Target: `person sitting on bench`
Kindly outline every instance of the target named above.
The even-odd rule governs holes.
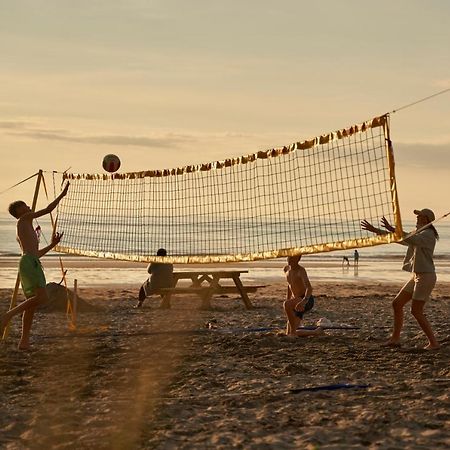
[[[154,291],[163,288],[170,288],[174,286],[173,273],[173,264],[167,263],[152,263],[148,265],[147,270],[150,275],[150,277],[141,287],[139,291],[138,302],[135,308],[140,308],[142,305],[146,297],[152,295]],[[167,256],[167,252],[164,248],[160,248],[157,252],[157,256]]]

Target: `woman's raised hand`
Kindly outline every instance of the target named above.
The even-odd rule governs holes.
[[[377,228],[376,228],[370,223],[366,220],[364,220],[366,219],[362,220],[360,224],[362,229],[365,230],[376,233],[377,232]]]
[[[391,232],[395,232],[395,227],[392,226],[388,221],[384,215],[381,219],[381,225],[389,231]]]

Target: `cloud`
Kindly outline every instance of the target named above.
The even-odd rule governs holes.
[[[171,148],[183,146],[183,144],[192,144],[233,140],[242,141],[248,140],[253,141],[266,139],[270,142],[269,136],[264,136],[264,133],[258,135],[250,133],[227,131],[216,133],[205,133],[194,131],[190,133],[163,132],[146,135],[94,134],[87,135],[64,129],[45,127],[42,123],[23,120],[0,121],[0,128],[6,135],[35,140],[43,140],[96,145],[118,146],[122,147],[127,146],[151,148]],[[450,165],[450,142],[434,144],[415,142],[406,143],[396,142],[394,146],[396,161],[400,166],[429,169],[447,169]]]
[[[49,132],[41,130],[32,131],[28,129],[26,132],[18,133],[14,132],[8,134],[39,140],[43,140],[60,141],[76,143],[101,145],[120,146],[134,146],[150,148],[172,147],[184,142],[193,141],[191,137],[172,134],[163,135],[159,137],[135,136],[109,135],[78,136],[70,134]]]
[[[67,130],[60,130],[37,128],[30,123],[26,122],[0,121],[0,129],[6,130],[6,135],[30,139],[39,140],[59,141],[86,144],[117,146],[131,146],[151,148],[170,148],[185,143],[191,143],[197,140],[194,135],[171,133],[163,133],[152,136],[141,136],[105,134],[97,135],[85,135],[77,134]]]
[[[450,166],[450,142],[446,143],[440,144],[414,143],[399,143],[395,144],[394,148],[396,163],[401,166],[428,169],[440,169],[447,170]]]
[[[26,129],[30,124],[31,123],[19,121],[0,121],[0,129],[5,129],[9,130],[14,129]]]
[[[148,135],[95,134],[87,135],[65,129],[59,129],[46,127],[36,122],[16,120],[18,121],[0,121],[0,133],[2,129],[6,135],[27,139],[65,142],[85,144],[116,146],[124,147],[129,146],[151,148],[172,148],[181,146],[184,144],[194,144],[203,141],[217,141],[233,139],[238,140],[256,138],[255,134],[229,131],[217,133],[204,133],[200,132],[184,133],[169,132],[163,133],[155,133]]]

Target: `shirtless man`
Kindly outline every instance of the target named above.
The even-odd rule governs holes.
[[[17,314],[23,313],[22,322],[22,335],[18,346],[20,350],[27,350],[30,345],[29,339],[34,314],[36,307],[46,302],[48,299],[46,291],[46,281],[39,258],[44,255],[59,243],[63,234],[56,233],[52,238],[51,244],[42,249],[39,249],[39,243],[33,225],[33,219],[40,217],[53,211],[63,197],[67,194],[69,183],[67,183],[63,190],[57,198],[45,208],[34,213],[28,205],[22,201],[17,201],[10,204],[9,211],[17,220],[17,238],[22,250],[22,255],[19,265],[19,270],[22,288],[27,299],[19,305],[11,309],[0,317],[0,337],[2,336],[5,328],[10,320]]]
[[[305,268],[299,265],[301,255],[287,257],[288,266],[284,268],[288,285],[287,298],[283,305],[287,318],[287,323],[286,334],[292,336],[303,336],[320,335],[324,333],[322,328],[319,327],[314,330],[296,330],[301,325],[304,313],[312,309],[314,305],[314,298],[312,295],[312,287]]]

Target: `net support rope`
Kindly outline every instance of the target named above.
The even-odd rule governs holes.
[[[64,239],[55,250],[71,254],[148,262],[199,263],[245,261],[324,252],[370,246],[399,241],[403,234],[398,203],[393,150],[389,134],[389,115],[383,115],[363,123],[284,147],[214,162],[171,169],[111,174],[62,174],[71,184],[68,194],[61,202],[58,209],[58,231],[64,231]],[[396,226],[396,233],[376,237],[360,228],[360,220],[377,221],[383,216]],[[163,246],[170,256],[157,258],[156,251]]]

